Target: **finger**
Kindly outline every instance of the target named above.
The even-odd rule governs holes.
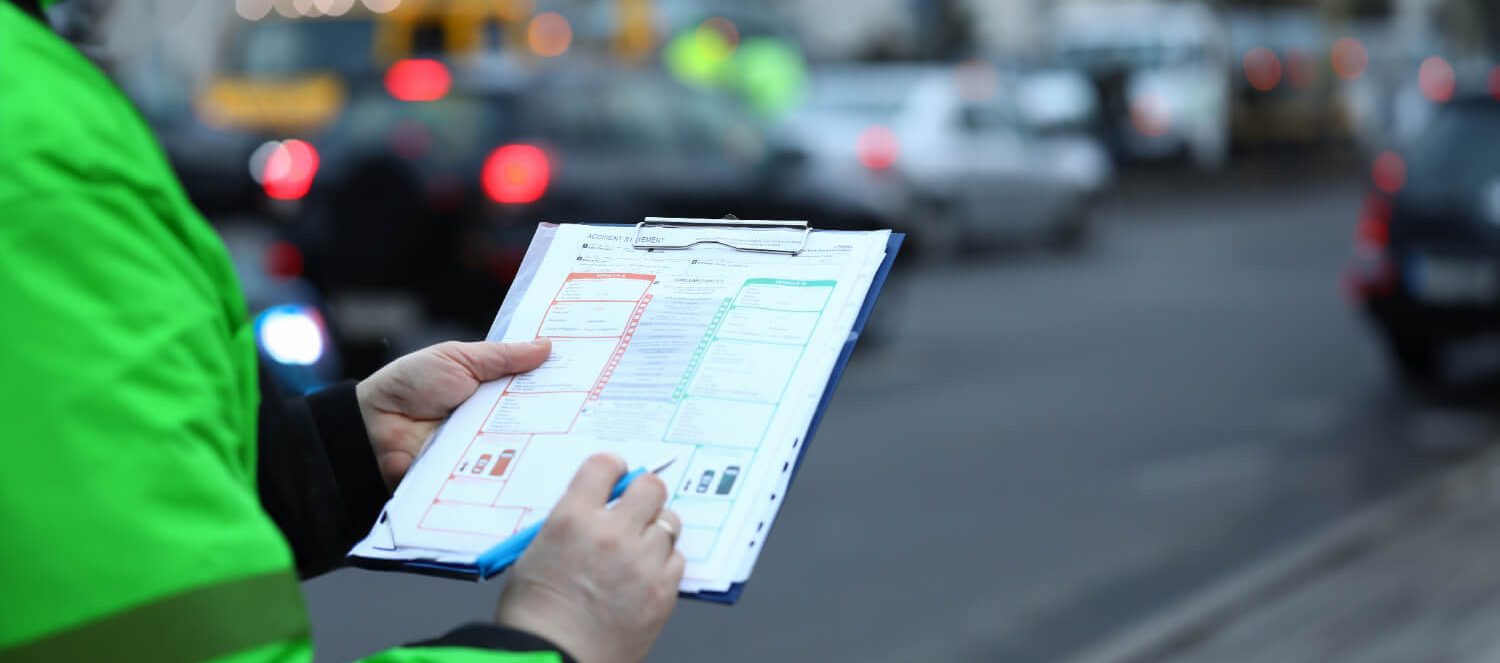
[[[480,382],[492,381],[508,375],[530,371],[540,366],[549,356],[552,346],[550,339],[541,338],[529,343],[464,342],[440,345],[445,354],[465,368]]]
[[[646,528],[647,546],[660,550],[663,557],[670,555],[682,531],[682,522],[679,516],[670,509],[663,508]]]
[[[557,510],[600,510],[607,502],[615,484],[627,472],[627,466],[622,457],[612,454],[594,454],[585,460],[575,475],[566,491],[557,504]]]
[[[679,586],[685,572],[685,557],[682,552],[674,550],[669,559],[665,571],[666,578],[673,587]]]
[[[655,474],[645,473],[634,480],[620,498],[613,511],[636,529],[632,531],[643,531],[662,510],[667,494],[665,483]]]

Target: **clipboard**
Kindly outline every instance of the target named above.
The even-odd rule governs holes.
[[[694,219],[651,217],[635,224],[615,223],[583,223],[579,225],[606,227],[635,227],[632,248],[649,251],[689,251],[704,245],[719,245],[738,251],[797,256],[805,251],[810,235],[815,232],[852,232],[832,230],[816,230],[807,221],[779,221],[743,220],[730,216],[722,219]],[[876,271],[847,338],[834,364],[828,380],[805,433],[801,438],[790,473],[782,504],[824,415],[837,385],[862,334],[904,241],[905,234],[892,232],[887,242],[885,256]],[[352,566],[380,571],[402,571],[448,578],[481,581],[493,576],[473,564],[414,559],[399,560],[351,555],[346,558]],[[738,228],[767,231],[767,236],[753,240],[716,238],[681,242],[666,241],[667,232],[657,235],[650,234],[651,230],[668,231],[675,228],[700,230],[706,227]],[[681,592],[680,597],[732,605],[739,599],[747,582],[737,582],[724,591]],[[548,246],[539,246],[535,238],[527,257],[520,268],[514,285],[529,282],[528,270],[535,270]],[[507,308],[503,304],[490,334],[509,325]],[[519,293],[507,294],[507,301],[519,301]]]

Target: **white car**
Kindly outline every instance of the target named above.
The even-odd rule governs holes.
[[[1104,134],[1111,147],[1125,157],[1151,159],[1186,154],[1200,169],[1217,170],[1227,165],[1230,152],[1231,106],[1229,36],[1225,21],[1203,2],[1124,2],[1061,6],[1053,14],[1052,39],[1056,57],[1065,64],[1088,71],[1099,90],[1104,113]]]
[[[986,65],[944,66],[870,66],[825,68],[813,72],[810,100],[792,121],[809,156],[808,177],[820,185],[861,191],[860,199],[893,227],[911,232],[919,247],[943,255],[963,248],[978,249],[1008,240],[1040,239],[1063,247],[1075,244],[1084,237],[1093,196],[1113,179],[1113,167],[1105,150],[1094,139],[1079,133],[1035,134],[1018,104],[1017,85]]]

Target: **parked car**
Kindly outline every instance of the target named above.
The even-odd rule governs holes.
[[[973,91],[965,78],[976,74],[960,70],[931,75],[915,88],[910,101],[895,124],[905,148],[904,166],[919,204],[934,205],[935,227],[947,229],[956,235],[962,248],[981,249],[1006,241],[1040,241],[1059,248],[1073,248],[1083,241],[1088,230],[1093,196],[1114,168],[1102,146],[1087,137],[1038,134],[1029,126],[1017,103],[1014,86],[998,85],[992,90]]]
[[[217,226],[229,253],[254,324],[256,344],[268,374],[289,392],[306,393],[327,385],[343,377],[341,357],[335,345],[320,295],[303,276],[304,261],[298,248],[281,237],[274,227],[262,222],[243,220]]]
[[[1227,29],[1220,15],[1205,2],[1165,2],[1095,3],[1062,6],[1054,13],[1053,40],[1057,61],[1088,72],[1098,89],[1103,110],[1102,137],[1122,159],[1156,159],[1184,154],[1200,169],[1213,170],[1225,167],[1229,158],[1231,111],[1229,80],[1230,64]]]
[[[1487,92],[1460,96],[1435,108],[1432,120],[1418,138],[1405,147],[1379,155],[1374,166],[1374,185],[1364,202],[1356,232],[1355,253],[1346,275],[1346,289],[1380,334],[1401,377],[1413,383],[1431,383],[1444,377],[1447,350],[1453,342],[1500,331],[1500,101]]]

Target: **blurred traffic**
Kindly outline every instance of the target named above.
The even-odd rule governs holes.
[[[976,640],[960,659],[1052,660],[1132,621],[1120,614],[1164,607],[1185,590],[1339,519],[1446,462],[1395,442],[1375,452],[1351,437],[1387,437],[1383,424],[1457,417],[1443,449],[1484,443],[1493,430],[1488,400],[1500,360],[1500,161],[1500,9],[1487,0],[1121,1],[807,0],[241,0],[231,3],[72,0],[56,8],[58,26],[116,80],[155,130],[190,197],[222,232],[255,315],[262,352],[284,384],[301,391],[368,373],[394,357],[437,340],[483,336],[540,221],[634,222],[648,216],[806,219],[820,229],[896,229],[911,239],[845,392],[835,407],[827,448],[860,454],[836,436],[895,451],[914,440],[892,436],[908,422],[973,444],[927,475],[902,473],[900,457],[843,468],[874,481],[912,481],[935,510],[943,494],[997,497],[948,480],[972,467],[1050,461],[1006,445],[1067,449],[1097,466],[1063,466],[1008,517],[1043,543],[1110,549],[1123,533],[1097,514],[1150,523],[1182,546],[1209,546],[1193,518],[1155,521],[1157,502],[1111,494],[1069,513],[1074,476],[1113,486],[1100,468],[1195,454],[1223,428],[1276,449],[1229,453],[1231,469],[1184,470],[1195,500],[1223,500],[1246,463],[1300,464],[1314,454],[1369,471],[1345,494],[1319,488],[1327,474],[1257,483],[1264,504],[1307,504],[1301,516],[1247,512],[1199,569],[1100,610],[1065,602],[1078,625]],[[747,644],[734,660],[839,658],[856,629],[834,625],[786,645]],[[1101,565],[1049,567],[1030,556],[1040,582],[1150,583],[1148,573],[1094,579]],[[313,606],[358,604],[363,591],[335,580]],[[912,393],[909,418],[881,424],[886,392]],[[878,516],[865,504],[829,515],[835,531]],[[1010,614],[1012,594],[976,593],[974,610]],[[366,645],[329,624],[331,651],[350,656]],[[671,635],[666,650],[685,658],[711,643]],[[985,397],[988,407],[936,395],[955,384]],[[1159,414],[1146,418],[1101,404],[1110,398]],[[833,542],[803,543],[833,558],[853,554]],[[408,590],[437,602],[453,598],[426,584]],[[1432,445],[1430,431],[1416,423],[1412,448]],[[1300,433],[1277,439],[1283,409]],[[1185,412],[1152,399],[1167,394],[1194,407]],[[1027,426],[986,420],[1002,409]],[[992,532],[979,539],[997,548],[1013,540]],[[929,345],[968,353],[958,359],[929,352]],[[727,620],[688,612],[697,626]],[[1124,450],[1096,439],[1140,440]]]

